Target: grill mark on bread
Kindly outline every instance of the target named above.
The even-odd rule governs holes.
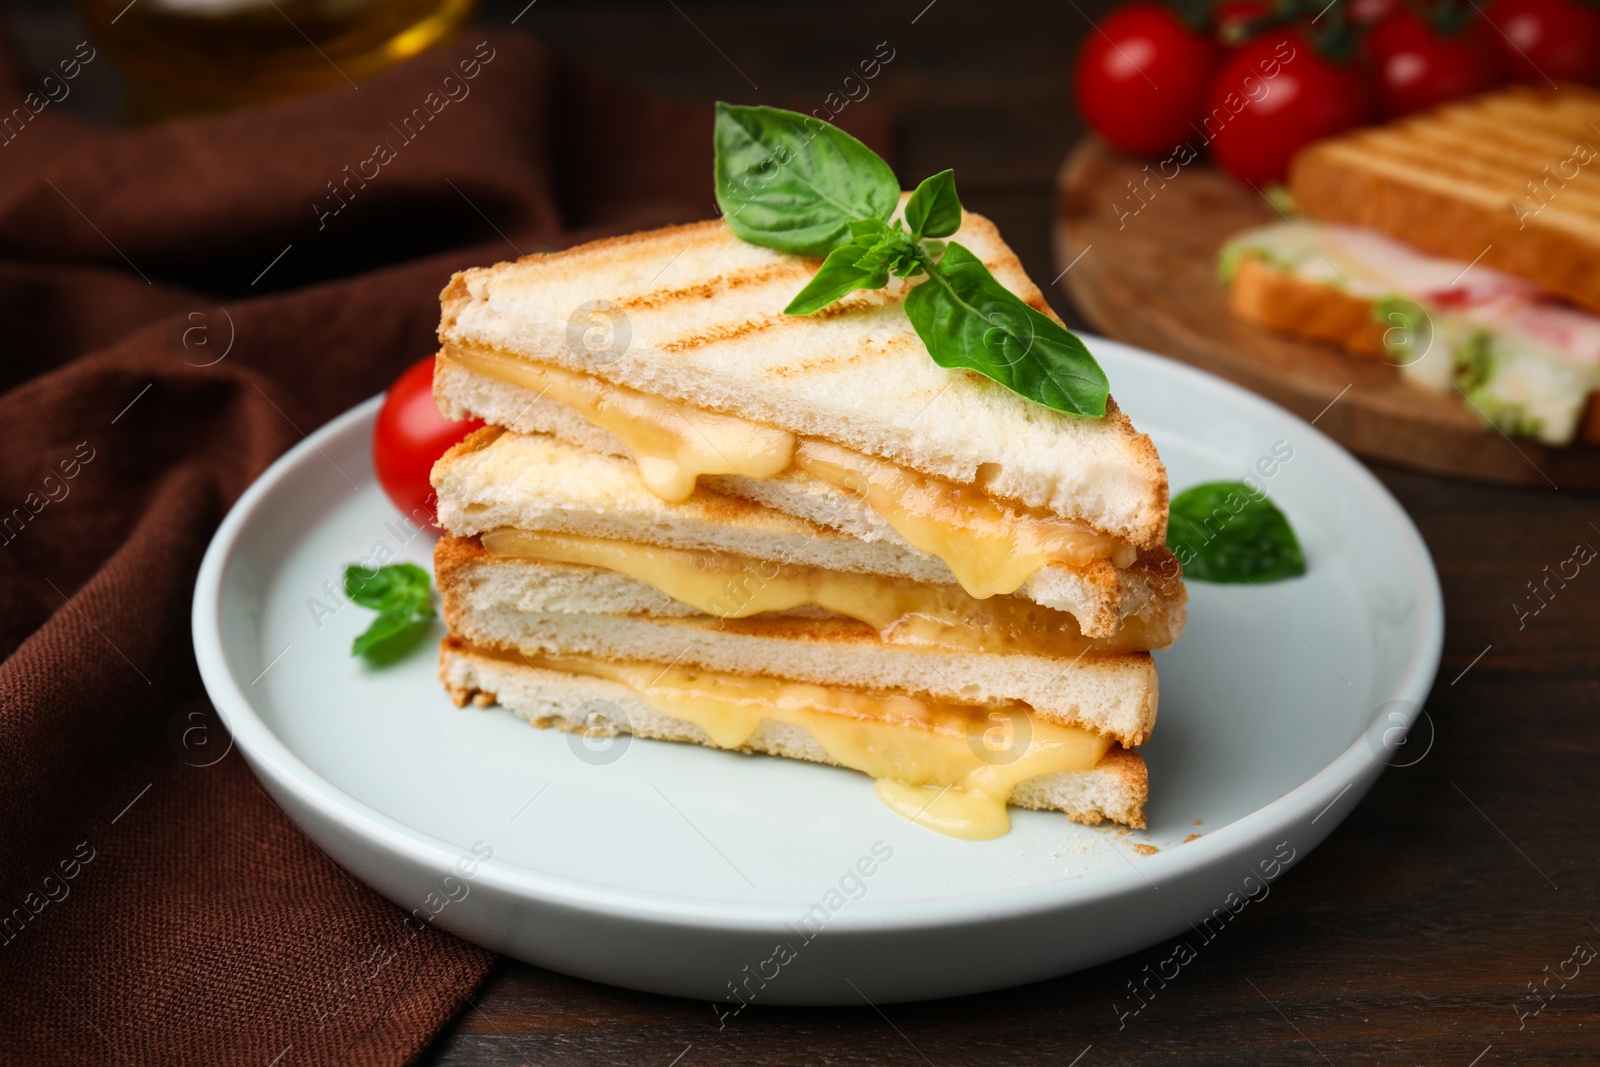
[[[1518,87],[1468,100],[1398,122],[1328,139],[1301,152],[1292,165],[1288,184],[1302,210],[1310,217],[1369,227],[1435,255],[1481,262],[1538,284],[1554,294],[1591,310],[1600,310],[1600,274],[1593,269],[1600,256],[1600,161],[1581,154],[1600,151],[1600,93],[1573,84],[1555,90]]]
[[[864,310],[898,302],[896,297],[882,291],[865,291],[852,294],[835,303],[808,316],[794,316],[781,313],[759,316],[738,322],[719,323],[707,328],[659,341],[656,347],[665,352],[680,353],[718,344],[746,339],[767,331],[790,329],[809,323],[834,319],[858,313]],[[793,264],[780,263],[770,272],[772,279],[792,274],[797,280],[797,293],[803,272],[793,271]],[[858,352],[829,358],[828,363],[854,360],[863,353]],[[749,284],[753,285],[768,280],[753,276]],[[778,377],[789,376],[779,372]],[[820,361],[815,365],[827,365]]]
[[[720,323],[705,329],[692,332],[658,342],[656,347],[663,352],[675,354],[753,337],[765,332],[784,328],[792,323],[804,322],[801,318],[778,315],[766,315],[738,322]]]
[[[862,361],[872,353],[862,347],[851,351],[843,351],[815,359],[798,361],[792,364],[779,365],[771,368],[770,377],[781,379],[793,377],[802,377],[825,370],[841,368]]]
[[[675,288],[662,288],[619,299],[617,303],[623,309],[629,311],[668,309],[676,305],[705,301],[723,293],[760,286],[769,286],[781,279],[793,277],[798,283],[812,272],[805,265],[816,261],[797,262],[780,260],[759,268],[730,274],[719,274],[691,285]]]

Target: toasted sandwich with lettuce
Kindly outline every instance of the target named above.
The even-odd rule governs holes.
[[[1234,315],[1277,332],[1337,345],[1353,355],[1385,359],[1421,388],[1451,394],[1488,426],[1555,446],[1600,437],[1600,150],[1600,93],[1565,85],[1557,92],[1518,88],[1479,97],[1383,127],[1361,130],[1312,145],[1295,157],[1288,190],[1299,215],[1236,236],[1221,249],[1220,270]]]

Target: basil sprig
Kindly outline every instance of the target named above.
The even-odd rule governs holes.
[[[1187,579],[1219,583],[1269,582],[1303,575],[1307,569],[1304,553],[1286,517],[1263,493],[1241,482],[1221,481],[1194,486],[1177,495],[1171,502],[1166,545],[1176,555]]]
[[[899,184],[887,163],[854,137],[812,117],[771,107],[744,107],[717,103],[714,162],[717,200],[732,230],[747,242],[802,256],[824,257],[849,236],[851,222],[861,219],[887,219],[899,202]]]
[[[358,564],[347,565],[344,575],[345,593],[353,603],[380,612],[368,628],[354,639],[350,654],[363,656],[380,663],[390,662],[408,652],[427,631],[434,614],[430,576],[425,569],[413,563],[399,563],[368,569]]]
[[[900,184],[884,161],[854,137],[814,117],[780,109],[717,104],[715,130],[716,197],[728,225],[742,240],[788,253],[825,259],[819,271],[786,308],[788,314],[809,315],[855,291],[883,289],[891,278],[928,277],[905,298],[905,314],[939,366],[977,371],[1031,401],[1071,415],[1103,416],[1109,389],[1104,373],[1080,339],[1002,286],[974,254],[958,243],[941,241],[959,230],[962,211],[951,170],[923,180],[907,202],[903,217],[894,217],[900,200]]]

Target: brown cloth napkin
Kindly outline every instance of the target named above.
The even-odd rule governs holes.
[[[468,32],[455,42],[359,85],[253,112],[113,133],[78,122],[57,104],[66,68],[25,82],[15,62],[0,57],[0,434],[0,903],[0,1062],[26,1064],[400,1064],[419,1052],[484,978],[493,956],[431,927],[413,939],[400,910],[346,876],[276,809],[205,711],[188,629],[192,588],[202,553],[227,508],[278,454],[433,350],[440,291],[453,270],[596,236],[711,216],[710,110],[663,104],[570,67],[528,38]],[[89,45],[61,62],[109,63]]]

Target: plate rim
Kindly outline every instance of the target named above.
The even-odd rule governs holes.
[[[383,393],[342,412],[279,456],[238,498],[212,537],[197,576],[190,618],[196,658],[206,691],[250,767],[359,839],[431,869],[446,870],[461,856],[462,847],[408,824],[349,793],[319,774],[287,745],[255,711],[228,663],[221,636],[223,581],[229,559],[263,498],[312,458],[321,459],[321,443],[375,417]],[[840,932],[907,932],[976,920],[969,903],[983,900],[982,922],[989,923],[1082,906],[1135,891],[1152,882],[1177,881],[1230,858],[1252,840],[1273,836],[1331,808],[1355,782],[1376,780],[1384,765],[1368,741],[1369,728],[1336,757],[1288,792],[1194,841],[1123,866],[1061,876],[1016,887],[890,903],[864,901],[834,916],[829,927]],[[1408,730],[1421,710],[1441,664],[1444,623],[1442,590],[1434,563],[1415,524],[1387,488],[1345,448],[1292,412],[1220,377],[1126,343],[1083,332],[1084,342],[1180,384],[1221,392],[1256,413],[1290,421],[1383,510],[1401,531],[1420,610],[1412,648],[1390,700],[1409,700]],[[729,932],[765,932],[794,919],[791,904],[659,894],[601,884],[494,858],[481,863],[474,884],[549,906],[573,908],[646,923],[683,925]],[[1330,833],[1349,811],[1329,823]]]

